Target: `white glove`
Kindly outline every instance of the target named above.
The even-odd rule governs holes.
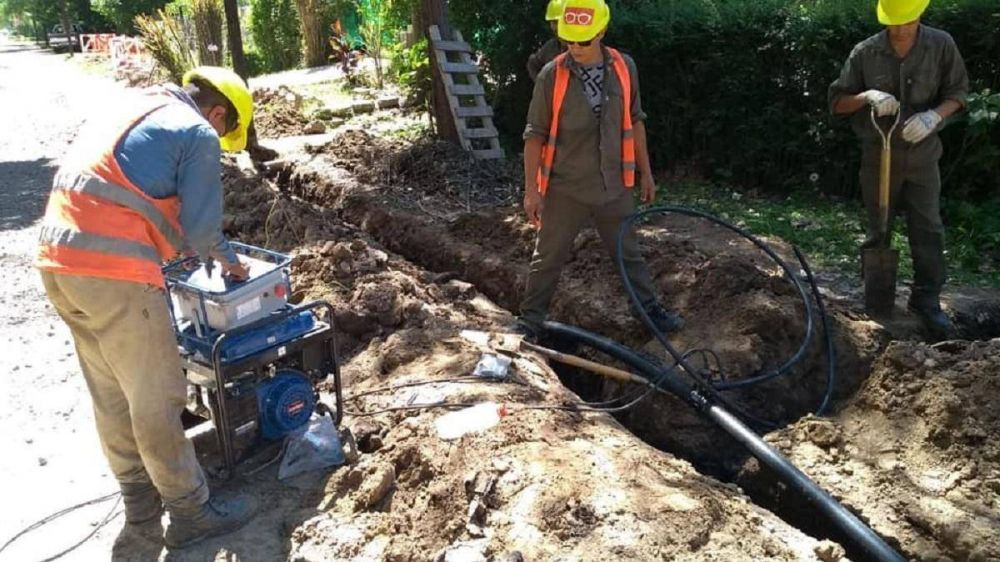
[[[929,110],[923,112],[917,113],[910,117],[905,124],[902,133],[902,138],[909,143],[917,143],[923,140],[934,131],[942,121],[942,117],[934,110]]]
[[[875,110],[877,116],[882,117],[895,114],[899,109],[899,102],[893,95],[879,90],[872,89],[864,92],[861,95]]]

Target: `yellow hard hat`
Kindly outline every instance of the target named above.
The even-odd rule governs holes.
[[[563,7],[565,0],[550,0],[547,5],[545,16],[546,21],[557,21],[562,17]]]
[[[240,152],[246,147],[247,139],[247,132],[253,117],[253,103],[252,96],[244,80],[238,75],[228,68],[212,66],[200,66],[185,73],[182,80],[182,85],[186,85],[196,78],[203,80],[209,83],[228,99],[236,110],[238,122],[237,127],[220,138],[220,145],[223,150],[229,152]]]
[[[561,19],[558,24],[558,35],[561,40],[572,42],[590,41],[608,26],[610,19],[610,9],[604,0],[565,0]]]
[[[926,9],[929,4],[930,0],[879,0],[877,6],[876,10],[879,22],[884,25],[901,25],[910,23],[917,20]]]

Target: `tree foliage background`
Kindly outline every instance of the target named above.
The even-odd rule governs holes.
[[[750,187],[763,187],[778,191],[813,184],[831,194],[856,194],[858,147],[845,121],[828,115],[826,87],[836,78],[852,46],[880,29],[871,0],[609,0],[613,16],[605,42],[631,54],[637,62],[655,169],[695,170],[698,174]],[[1000,151],[1000,7],[997,0],[934,0],[924,21],[952,33],[966,61],[974,94],[970,109],[942,132],[947,150],[942,165],[946,191],[961,197],[982,198],[999,192],[1000,177],[995,168]],[[543,20],[545,1],[532,2],[526,11],[522,0],[450,0],[451,22],[483,52],[485,71],[498,121],[511,143],[518,143],[532,87],[524,67],[528,55],[552,34]]]

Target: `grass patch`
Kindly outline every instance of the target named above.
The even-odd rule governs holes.
[[[659,186],[658,203],[691,207],[709,212],[760,235],[779,237],[799,247],[814,265],[857,277],[860,270],[859,247],[865,237],[862,204],[858,202],[824,195],[817,191],[801,190],[782,197],[751,191],[745,192],[697,181],[682,181]],[[1000,198],[975,206],[965,203],[944,202],[944,216],[948,226],[945,251],[950,283],[964,286],[1000,287],[1000,272],[996,267],[1000,252]],[[900,251],[900,280],[912,281],[912,262],[902,220],[897,220],[892,246]]]
[[[344,90],[345,79],[307,84],[290,86],[289,88],[295,92],[303,96],[305,100],[313,109],[323,107],[330,108],[348,105],[352,102],[353,98],[349,91]]]

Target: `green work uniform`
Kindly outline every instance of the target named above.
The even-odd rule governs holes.
[[[905,142],[901,135],[905,122],[914,114],[935,108],[949,98],[964,105],[968,89],[968,78],[963,60],[951,36],[946,32],[920,24],[916,42],[905,58],[900,58],[891,46],[887,30],[871,36],[854,47],[838,78],[829,87],[829,101],[832,109],[834,101],[843,95],[855,95],[872,88],[894,95],[900,103],[900,121],[892,137],[892,154],[889,233],[896,213],[902,212],[905,216],[914,269],[913,295],[918,298],[937,299],[945,280],[946,274],[943,251],[944,229],[940,214],[940,176],[938,165],[943,146],[936,131],[916,144]],[[862,159],[859,176],[868,216],[868,237],[862,248],[887,246],[890,241],[879,236],[877,202],[881,138],[870,121],[870,109],[864,108],[850,116],[852,127],[861,141]],[[878,119],[883,130],[888,130],[895,116]]]
[[[569,257],[577,234],[587,220],[592,219],[609,253],[616,258],[616,241],[620,223],[635,210],[632,194],[623,184],[621,149],[623,110],[623,90],[614,72],[609,53],[604,50],[604,76],[599,116],[595,115],[572,58],[567,56],[562,63],[571,69],[569,83],[560,114],[558,138],[553,166],[541,216],[542,226],[538,233],[524,297],[519,310],[523,320],[540,323],[545,317],[563,266]],[[548,138],[555,77],[555,62],[550,62],[539,72],[528,113],[524,138]],[[629,232],[623,241],[623,255],[628,275],[643,306],[656,302],[656,292],[652,277],[643,259],[634,232]],[[623,54],[631,77],[631,111],[633,124],[646,118],[641,106],[637,71],[633,59]]]
[[[526,66],[529,75],[532,81],[536,81],[539,73],[544,66],[565,50],[563,44],[556,38],[551,38],[540,47],[536,52],[529,56]]]

